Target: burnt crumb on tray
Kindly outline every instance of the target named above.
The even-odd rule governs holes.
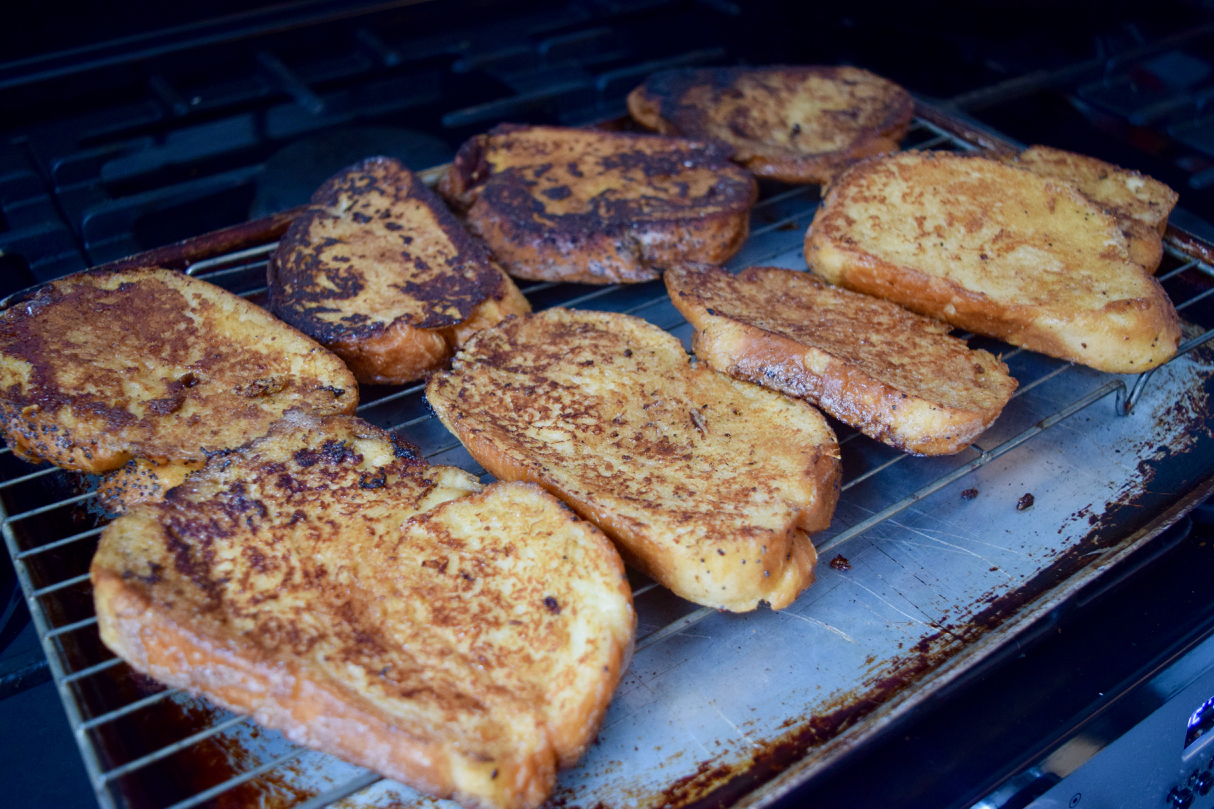
[[[837,554],[835,558],[829,563],[831,568],[841,571],[847,571],[851,569],[850,561],[841,554]]]
[[[1017,501],[1016,508],[1019,511],[1023,511],[1033,506],[1035,501],[1032,493],[1026,493]]]
[[[963,500],[969,501],[975,499],[979,493],[978,489],[974,488],[969,488],[961,492],[961,496]]]

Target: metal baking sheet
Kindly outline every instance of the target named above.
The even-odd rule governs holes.
[[[790,609],[737,615],[699,608],[636,575],[633,581],[639,619],[637,652],[585,760],[561,776],[551,807],[641,807],[767,803],[865,740],[1029,627],[1032,622],[1144,547],[1214,481],[1214,350],[1198,347],[1153,374],[1127,416],[1117,410],[1136,378],[1104,374],[981,338],[969,342],[1002,355],[1021,385],[1002,417],[972,448],[948,458],[912,458],[839,425],[845,485],[832,527],[813,538],[821,553],[816,582]],[[0,502],[5,510],[4,533],[100,804],[111,807],[274,806],[426,806],[439,803],[332,757],[299,748],[248,720],[134,674],[98,642],[86,569],[105,518],[92,506],[93,480],[47,467],[34,468],[0,453]],[[265,261],[282,221],[156,251],[155,258],[258,300],[264,293]],[[802,240],[819,198],[814,188],[770,187],[753,213],[750,238],[730,267],[760,264],[805,269]],[[378,425],[397,429],[436,463],[452,463],[489,478],[429,412],[417,385],[403,388],[366,387],[358,414]],[[535,309],[558,305],[635,313],[689,342],[690,328],[669,303],[661,282],[624,287],[532,284],[523,288]],[[1185,313],[1214,321],[1214,276],[1200,244],[1175,231],[1162,274],[1166,287]],[[1000,145],[996,137],[948,125],[948,117],[922,113],[906,146],[955,148]]]

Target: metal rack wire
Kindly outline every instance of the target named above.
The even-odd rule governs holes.
[[[106,522],[92,504],[95,487],[83,477],[47,466],[37,469],[17,460],[7,448],[0,451],[0,503],[4,510],[3,534],[98,801],[105,807],[153,805],[144,801],[140,775],[195,747],[234,734],[257,734],[250,718],[207,714],[202,724],[168,743],[125,754],[106,737],[106,730],[163,708],[171,724],[182,706],[194,704],[185,694],[143,683],[94,639],[96,619],[91,610],[86,562]],[[1065,375],[1086,373],[1095,380],[1077,397],[987,449],[979,443],[963,453],[946,469],[897,452],[845,474],[844,493],[897,465],[923,465],[917,487],[870,515],[820,539],[816,551],[823,557],[1096,403],[1114,396],[1118,414],[1126,415],[1149,390],[1149,371],[1128,384],[1121,378],[1084,372],[1064,362],[1041,360],[1032,379],[1023,379],[1015,397],[1023,397]],[[816,187],[768,192],[753,211],[750,238],[730,267],[770,264],[803,268],[802,238],[819,200]],[[428,411],[421,385],[366,389],[357,414],[375,423],[402,433],[436,463],[451,463],[488,477]],[[643,317],[687,340],[690,328],[670,303],[660,281],[632,286],[592,287],[537,282],[522,288],[536,310],[554,305],[606,309]],[[265,263],[276,244],[266,243],[194,263],[187,272],[255,300],[264,294]],[[638,638],[637,651],[665,642],[717,613],[669,598],[649,614],[641,597],[661,590],[638,575],[633,588],[644,633]],[[183,809],[209,803],[315,753],[283,743],[248,767],[157,805]],[[366,790],[381,780],[376,774],[350,766],[329,784],[290,805],[309,808],[326,806]],[[1170,245],[1160,280],[1168,289],[1190,289],[1185,279],[1214,277],[1214,268]],[[904,145],[915,148],[976,149],[975,144],[920,117]],[[1181,313],[1209,303],[1214,284],[1175,302]],[[872,440],[841,425],[837,430],[845,453]],[[1185,354],[1214,338],[1214,329],[1186,340],[1180,350]],[[1023,351],[1002,346],[1005,362]],[[972,342],[988,347],[993,343],[968,335]]]

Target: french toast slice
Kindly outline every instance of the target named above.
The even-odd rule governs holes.
[[[466,211],[468,229],[484,240],[505,270],[517,278],[597,284],[642,282],[658,278],[662,269],[679,260],[722,262],[739,250],[748,233],[748,211],[758,196],[754,177],[729,161],[729,150],[723,146],[657,136],[593,130],[503,125],[464,143],[438,189],[452,204]]]
[[[660,133],[724,142],[734,149],[734,159],[755,174],[791,183],[828,183],[841,168],[860,158],[897,150],[913,119],[914,103],[910,94],[894,83],[862,69],[846,66],[778,66],[761,68],[674,69],[653,73],[627,97],[628,109],[634,120]]]
[[[0,426],[9,445],[19,457],[92,473],[109,472],[135,457],[159,465],[201,466],[208,454],[238,446],[261,434],[290,408],[301,408],[321,414],[352,413],[359,402],[356,380],[335,355],[244,299],[205,282],[174,271],[150,268],[111,272],[84,272],[47,284],[26,301],[0,313]]]
[[[361,383],[395,384],[416,380],[443,365],[469,332],[495,323],[507,316],[531,311],[528,302],[435,194],[397,159],[376,156],[347,168],[327,180],[313,196],[308,209],[294,220],[269,262],[268,274],[270,306],[275,314],[341,356]]]
[[[1096,158],[1039,145],[1035,145],[1008,160],[1043,176],[1074,183],[1082,193],[1120,218],[1128,240],[1128,249],[1133,258],[1151,272],[1157,270],[1163,255],[1162,236],[1166,230],[1168,217],[1178,201],[1178,194],[1166,184],[1135,171],[1124,169]]]
[[[809,267],[832,283],[889,300],[951,324],[1053,356],[1109,372],[1134,374],[1160,365],[1176,353],[1180,336],[1178,318],[1170,299],[1149,272],[1131,258],[1119,220],[1068,184],[980,155],[914,152],[870,159],[851,168],[834,183],[807,232],[805,254]]]
[[[827,528],[838,497],[840,469],[836,439],[821,414],[805,403],[730,378],[690,361],[679,340],[656,327],[630,315],[556,309],[509,321],[477,334],[456,356],[451,370],[430,377],[426,395],[435,412],[478,462],[500,479],[537,482],[603,529],[632,564],[680,596],[700,604],[736,611],[753,610],[761,599],[780,610],[812,582],[816,554],[807,533]]]
[[[541,805],[553,787],[556,770],[573,764],[592,740],[631,652],[636,621],[623,565],[608,539],[537,486],[505,482],[482,489],[476,478],[456,468],[428,465],[382,430],[345,415],[321,418],[291,412],[262,438],[209,463],[158,503],[139,505],[105,528],[91,570],[101,640],[135,669],[174,687],[183,688],[280,731],[296,743],[331,753],[438,797],[453,798],[466,806],[529,809]]]
[[[1003,363],[986,351],[970,349],[964,342],[948,335],[950,327],[885,300],[829,286],[809,273],[769,267],[752,267],[735,276],[716,266],[685,265],[668,269],[664,277],[672,302],[694,327],[693,347],[695,355],[717,371],[805,400],[873,438],[908,452],[923,455],[953,454],[965,448],[997,418],[1017,386]]]

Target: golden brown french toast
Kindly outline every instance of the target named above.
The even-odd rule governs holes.
[[[885,300],[829,286],[809,273],[769,267],[750,267],[737,276],[710,265],[686,265],[669,269],[664,277],[672,302],[696,329],[692,342],[696,356],[716,370],[807,401],[871,437],[908,452],[926,455],[952,454],[965,448],[998,417],[1017,385],[1004,364],[986,351],[972,349],[948,334],[950,327]]]
[[[453,204],[465,210],[468,228],[483,239],[509,274],[520,278],[600,284],[656,280],[662,269],[679,260],[722,262],[739,250],[748,233],[748,212],[757,197],[757,186],[750,174],[728,161],[729,150],[723,146],[650,135],[552,127],[501,126],[465,142],[437,189]]]
[[[137,506],[106,528],[90,571],[102,640],[134,668],[174,687],[183,688],[284,732],[294,742],[334,754],[431,794],[473,807],[538,808],[552,789],[557,768],[571,766],[591,742],[631,652],[635,619],[622,561],[605,536],[537,486],[517,483],[482,487],[472,475],[452,467],[430,466],[382,430],[347,416],[318,418],[290,413],[264,436],[193,474],[159,503]]]
[[[1011,162],[1041,175],[1075,184],[1081,193],[1103,206],[1120,219],[1128,240],[1128,248],[1132,257],[1149,271],[1155,272],[1162,260],[1163,250],[1161,236],[1166,230],[1168,217],[1178,200],[1178,194],[1165,184],[1145,175],[1110,164],[1096,158],[1038,145],[1006,159]]]
[[[358,404],[357,382],[336,356],[256,306],[213,285],[173,271],[149,268],[114,272],[85,272],[57,280],[0,314],[0,426],[10,447],[22,458],[47,461],[69,469],[98,473],[118,468],[134,457],[158,464],[201,466],[207,454],[237,446],[261,434],[291,407],[322,413],[352,413]]]
[[[629,113],[642,125],[665,134],[724,142],[734,149],[734,159],[759,176],[795,183],[828,183],[841,168],[858,159],[884,152],[896,151],[911,122],[915,102],[900,86],[862,69],[844,66],[776,66],[760,68],[673,69],[654,73],[628,96]]]
[[[1109,372],[1134,373],[1158,366],[1175,354],[1181,332],[1171,300],[1147,270],[1131,258],[1119,220],[1079,192],[1076,186],[978,155],[914,152],[870,159],[850,169],[833,183],[807,234],[805,254],[809,267],[832,283],[894,301],[917,312],[1033,350]]]
[[[556,309],[509,321],[477,334],[456,356],[451,370],[433,376],[426,387],[430,405],[476,460],[500,479],[537,482],[607,532],[630,562],[675,593],[696,603],[737,611],[754,609],[762,599],[776,609],[787,607],[813,580],[814,550],[807,533],[827,528],[837,499],[840,471],[836,439],[821,414],[805,403],[730,378],[689,360],[679,340],[656,327],[630,315]]]
[[[325,345],[344,359],[361,383],[397,384],[418,379],[446,363],[456,347],[471,330],[493,324],[507,316],[531,311],[525,298],[431,190],[398,160],[377,156],[351,166],[328,179],[313,196],[308,209],[293,221],[270,261],[268,273],[271,308],[282,319]]]

